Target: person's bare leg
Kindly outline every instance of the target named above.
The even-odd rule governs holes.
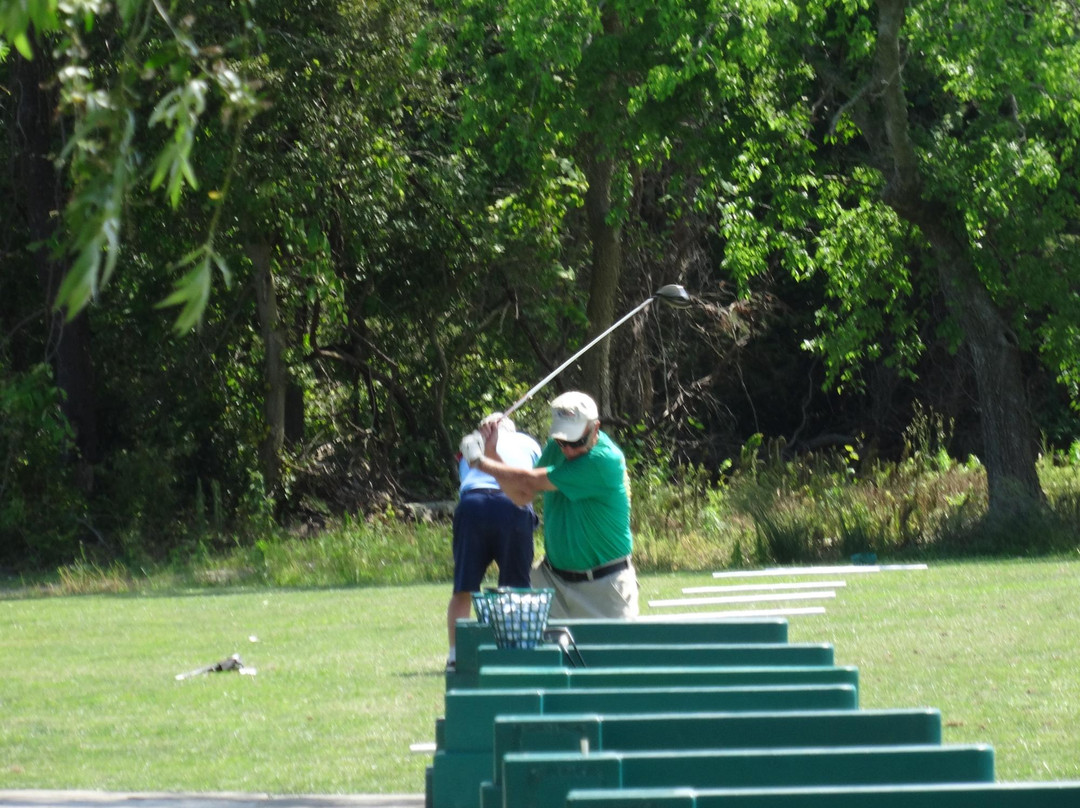
[[[456,620],[461,619],[468,619],[471,615],[472,600],[470,592],[459,592],[453,594],[448,604],[447,611],[447,624],[449,648],[448,662],[456,662]]]

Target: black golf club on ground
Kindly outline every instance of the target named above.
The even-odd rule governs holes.
[[[693,302],[684,287],[678,284],[667,284],[659,289],[652,295],[602,332],[533,387],[507,409],[503,415],[508,416],[529,400],[541,389],[581,356],[617,328],[636,314],[650,305],[654,300],[658,299],[670,305],[680,308],[688,307]]]

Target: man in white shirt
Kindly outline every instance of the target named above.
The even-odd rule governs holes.
[[[534,553],[533,534],[538,521],[531,504],[517,506],[501,489],[497,480],[489,474],[472,467],[459,455],[459,501],[454,514],[453,529],[454,586],[447,610],[447,624],[449,644],[447,670],[454,670],[456,663],[456,621],[471,616],[471,593],[478,591],[488,568],[494,560],[499,570],[498,586],[528,589]],[[493,413],[482,420],[481,425],[496,424],[499,433],[498,454],[503,463],[513,467],[532,469],[542,449],[535,439],[524,433],[517,432],[514,423],[500,413]]]

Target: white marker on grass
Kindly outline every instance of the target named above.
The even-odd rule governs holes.
[[[652,600],[648,602],[650,607],[713,605],[807,600],[826,599],[836,598],[835,590],[823,591],[797,592],[774,594],[737,595],[709,597]]]
[[[895,564],[893,565],[848,565],[826,566],[796,567],[783,568],[779,567],[757,570],[713,572],[712,578],[767,577],[778,576],[823,575],[844,574],[875,573],[885,571],[900,571],[925,570],[929,567],[925,564]]]
[[[729,592],[752,592],[811,589],[841,588],[846,587],[846,581],[840,580],[833,580],[829,581],[822,581],[787,583],[728,585],[692,587],[684,587],[681,591],[685,594],[699,594]]]

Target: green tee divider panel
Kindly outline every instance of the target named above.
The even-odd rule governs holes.
[[[613,644],[593,645],[578,642],[576,647],[586,669],[619,667],[760,666],[834,666],[834,648],[829,644],[748,643],[730,644]],[[479,668],[478,672],[507,658],[505,651],[492,646],[480,646],[477,652]],[[546,647],[532,650],[560,652],[558,648]],[[527,661],[529,651],[519,652]]]
[[[485,639],[484,644],[469,647],[467,641],[463,642],[462,628],[467,625],[459,621],[459,626],[456,643],[457,651],[456,671],[446,673],[446,687],[448,691],[453,689],[474,688],[478,686],[480,667],[480,653],[483,648],[486,666],[547,668],[553,670],[561,670],[565,663],[562,649],[554,645],[544,644],[531,649],[500,649],[495,646],[493,638]],[[490,634],[490,627],[480,627]],[[475,638],[478,632],[472,632]]]
[[[569,689],[670,686],[674,687],[703,686],[831,685],[846,684],[858,688],[858,668],[851,666],[685,666],[578,668],[495,666],[485,665],[479,672],[478,685],[481,689],[520,688]]]
[[[857,709],[857,691],[850,685],[809,686],[646,688],[569,690],[470,690],[450,691],[445,698],[446,713],[442,732],[445,751],[489,751],[493,749],[493,728],[496,717],[502,714],[553,714],[591,712],[607,714],[651,712],[660,713],[742,712],[751,711]]]
[[[581,787],[630,788],[677,786],[696,788],[722,787],[897,784],[908,783],[992,783],[994,778],[993,751],[986,745],[961,746],[912,746],[865,748],[733,750],[691,750],[627,753],[544,753],[510,754],[504,757],[500,796],[492,789],[484,790],[484,808],[563,808],[570,791]]]
[[[967,784],[930,784],[908,785],[749,789],[697,789],[684,787],[667,789],[574,790],[566,797],[565,808],[1076,808],[1080,803],[1080,781]]]
[[[569,630],[576,644],[621,644],[784,643],[788,641],[788,622],[781,618],[735,619],[720,619],[713,620],[673,620],[651,621],[584,619],[551,620],[548,624],[549,628],[563,627]],[[471,650],[486,644],[494,644],[493,628],[470,619],[457,621],[457,645],[467,658]]]
[[[545,714],[575,712],[590,709],[602,714],[624,713],[630,710],[646,712],[713,711],[780,710],[817,708],[854,710],[858,707],[856,689],[849,685],[798,686],[781,686],[753,687],[666,687],[544,691],[543,710]]]
[[[446,714],[442,729],[443,744],[434,755],[431,777],[431,808],[477,808],[480,800],[480,784],[493,779],[495,724],[504,711],[522,716],[549,715],[558,716],[568,712],[579,713],[583,710],[602,710],[606,721],[621,713],[639,710],[648,705],[662,711],[668,722],[705,711],[726,716],[738,714],[739,710],[756,711],[769,710],[769,716],[784,708],[803,711],[837,709],[856,715],[857,692],[850,685],[818,687],[732,688],[674,688],[567,691],[482,691],[472,690],[452,691],[446,695]],[[701,746],[698,741],[682,744],[688,748]],[[686,740],[685,733],[675,732],[675,736]]]
[[[1080,782],[994,783],[993,750],[985,745],[942,746],[942,715],[935,709],[857,710],[858,670],[836,666],[831,644],[789,644],[786,619],[683,621],[564,621],[574,639],[576,654],[547,643],[529,651],[494,648],[491,628],[468,621],[458,622],[458,673],[447,674],[446,717],[436,721],[436,754],[426,776],[427,808],[929,808],[1080,808]]]
[[[492,763],[492,752],[448,752],[439,750],[435,753],[430,770],[430,786],[425,795],[425,808],[476,808],[479,804],[479,784],[491,779]]]
[[[488,779],[497,779],[501,759],[507,754],[534,751],[580,751],[584,746],[593,751],[632,751],[706,749],[756,749],[776,747],[814,747],[940,745],[942,740],[941,712],[933,709],[907,710],[807,711],[756,713],[712,713],[637,715],[500,715],[494,722],[494,768],[488,773]]]
[[[551,620],[548,626],[568,628],[577,644],[624,644],[641,643],[645,644],[756,643],[783,643],[788,641],[788,624],[785,618],[725,618],[692,620],[688,621],[675,618],[670,620],[645,621],[623,620],[582,619]]]
[[[784,618],[721,619],[682,621],[677,619],[657,621],[593,620],[569,620],[549,622],[549,627],[565,627],[570,631],[576,644],[729,644],[752,643],[786,643],[788,638],[788,624]],[[492,626],[478,624],[475,620],[458,620],[456,631],[457,672],[448,676],[448,687],[475,686],[475,676],[479,669],[478,648],[495,644]],[[556,665],[561,664],[561,653],[558,648],[548,647],[558,658]],[[550,664],[545,659],[531,664]]]
[[[656,789],[574,789],[567,794],[566,808],[696,808],[695,790],[688,787]],[[919,808],[913,804],[908,808]],[[826,808],[823,804],[820,808]]]

